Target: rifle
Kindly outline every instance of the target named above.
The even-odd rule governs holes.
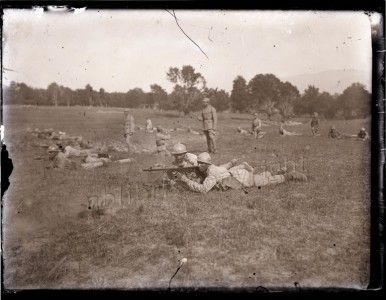
[[[190,166],[188,167],[173,167],[165,168],[151,167],[146,169],[142,169],[142,171],[150,172],[163,171],[178,171],[176,172],[183,171],[185,172],[190,171],[194,171],[198,170],[198,166]]]

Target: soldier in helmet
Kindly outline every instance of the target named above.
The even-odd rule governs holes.
[[[228,188],[236,189],[257,186],[262,186],[281,183],[293,180],[302,181],[306,181],[307,177],[303,174],[299,172],[293,171],[286,173],[283,175],[273,175],[267,171],[256,175],[253,168],[249,164],[245,162],[236,166],[236,159],[224,165],[217,166],[211,163],[211,156],[205,152],[200,154],[197,158],[199,169],[202,173],[206,174],[206,177],[202,183],[199,183],[191,180],[184,175],[180,173],[177,174],[177,180],[185,184],[188,189],[197,192],[206,193],[216,186],[223,189],[230,189]]]
[[[175,167],[191,167],[198,166],[197,158],[196,154],[188,153],[185,145],[181,143],[176,143],[173,147],[171,154],[172,154],[175,160],[171,163]],[[201,182],[203,179],[203,175],[197,170],[193,171],[188,171],[190,172],[185,171],[183,172],[187,178],[196,182]],[[169,180],[172,185],[175,183],[176,172],[169,171],[167,174]]]
[[[203,121],[203,130],[207,141],[208,151],[210,153],[216,153],[215,137],[217,129],[217,114],[216,109],[212,106],[210,104],[210,99],[206,97],[203,100],[204,105],[204,109],[202,110],[201,117],[198,119]]]
[[[358,138],[363,140],[367,140],[369,139],[369,135],[364,127],[362,127],[359,132],[357,136]]]
[[[320,128],[318,114],[317,112],[314,112],[311,122],[311,127],[312,135],[315,136],[320,135],[319,130],[320,132]]]
[[[189,153],[188,154],[187,149],[185,145],[181,143],[176,143],[173,147],[171,154],[172,154],[174,158],[173,165],[179,167],[197,166],[197,157],[195,154]]]

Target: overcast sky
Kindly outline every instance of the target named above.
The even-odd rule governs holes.
[[[6,85],[11,80],[23,82],[34,87],[45,87],[52,82],[73,88],[82,88],[89,83],[95,89],[103,88],[107,91],[127,91],[138,86],[148,92],[150,84],[157,83],[170,92],[173,85],[166,80],[166,73],[169,67],[179,67],[190,64],[206,78],[208,87],[219,88],[231,91],[233,81],[238,74],[249,80],[258,73],[272,73],[281,78],[308,73],[315,73],[330,70],[353,69],[371,73],[371,42],[369,18],[363,13],[341,12],[221,11],[175,11],[181,27],[206,53],[209,59],[181,32],[172,16],[166,10],[87,10],[82,13],[45,13],[29,10],[4,10],[4,46],[3,66],[16,72],[4,71]]]

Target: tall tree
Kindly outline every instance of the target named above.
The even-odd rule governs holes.
[[[181,69],[175,68],[170,68],[167,74],[167,79],[171,82],[175,84],[173,92],[172,100],[177,110],[184,113],[184,114],[188,114],[195,106],[195,104],[201,96],[201,92],[205,89],[206,85],[205,79],[200,73],[196,72],[193,67],[189,65],[184,65]]]
[[[156,107],[161,109],[165,109],[166,106],[167,108],[167,93],[160,85],[156,84],[152,84],[150,87],[151,91],[150,91],[152,107]]]
[[[241,76],[237,76],[234,80],[233,82],[233,86],[230,98],[231,106],[232,110],[235,111],[244,112],[248,110],[249,108],[250,96],[248,92],[246,80]]]
[[[338,97],[337,102],[338,107],[343,110],[344,118],[347,119],[360,118],[364,118],[370,115],[371,111],[371,95],[366,89],[364,85],[359,83],[354,83],[344,90],[342,94]]]
[[[47,89],[48,98],[50,99],[51,105],[57,106],[58,105],[59,95],[59,85],[56,83],[54,82],[50,84]]]
[[[210,101],[211,105],[213,105],[218,112],[224,111],[229,109],[230,107],[230,97],[228,93],[221,89],[222,90],[214,89],[210,88],[205,91],[206,95],[212,100]]]

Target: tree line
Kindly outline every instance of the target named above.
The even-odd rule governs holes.
[[[272,74],[257,74],[248,82],[241,76],[237,76],[233,82],[233,87],[230,94],[223,90],[208,88],[204,76],[198,72],[191,66],[187,65],[181,68],[171,67],[166,74],[167,78],[174,86],[172,92],[168,93],[159,84],[152,84],[149,92],[145,92],[140,88],[134,88],[126,92],[107,92],[102,88],[96,90],[88,83],[84,89],[73,90],[53,82],[45,89],[30,87],[24,83],[13,82],[3,90],[3,98],[4,104],[44,105],[63,106],[88,106],[138,108],[149,108],[163,110],[176,110],[184,114],[202,109],[202,97],[209,97],[213,106],[219,111],[229,111],[243,113],[263,112],[271,119],[275,114],[279,114],[282,118],[286,119],[296,116],[310,115],[315,111],[326,118],[364,118],[370,115],[371,103],[371,95],[361,83],[354,83],[339,94],[332,95],[326,92],[320,92],[317,87],[309,86],[302,95],[297,88],[289,82],[283,82]]]

